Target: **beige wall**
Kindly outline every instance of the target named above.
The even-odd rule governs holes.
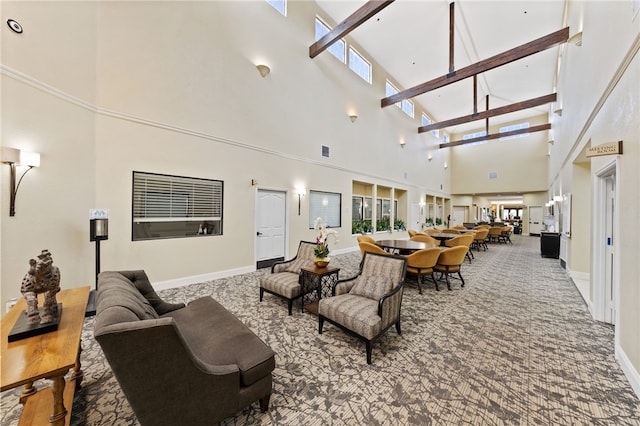
[[[95,244],[88,241],[89,208],[109,208],[109,239],[101,244],[103,269],[145,268],[154,282],[169,282],[254,268],[255,210],[257,188],[288,191],[288,255],[300,240],[316,236],[308,227],[308,198],[302,200],[302,214],[298,217],[295,187],[342,193],[342,225],[338,250],[348,250],[356,245],[351,233],[351,199],[353,179],[407,192],[398,211],[406,216],[411,203],[417,203],[426,192],[448,197],[450,174],[442,165],[450,160],[448,150],[435,150],[430,162],[426,154],[439,142],[429,134],[418,135],[420,107],[412,120],[397,108],[380,108],[386,74],[374,61],[374,83],[370,86],[327,52],[312,60],[308,56],[317,11],[313,2],[290,2],[285,18],[263,0],[248,2],[2,2],[3,16],[17,18],[26,31],[19,36],[2,27],[2,145],[41,152],[43,165],[27,174],[18,194],[17,215],[9,219],[4,207],[1,217],[1,277],[2,302],[19,295],[19,283],[26,272],[29,259],[48,247],[61,270],[63,288],[93,284]],[[224,180],[224,236],[131,242],[131,178],[133,170]],[[2,206],[8,206],[8,167],[2,167]],[[254,66],[266,62],[273,71],[262,79]],[[331,158],[321,157],[321,145],[330,146]],[[360,116],[354,124],[348,117],[351,112]]]
[[[451,192],[455,194],[490,194],[537,191],[546,190],[547,186],[547,167],[548,163],[547,148],[549,138],[547,130],[531,134],[527,137],[503,141],[494,140],[478,145],[463,145],[451,148],[451,161],[452,185]],[[529,120],[530,126],[548,123],[546,115]],[[499,128],[504,125],[490,128],[490,133],[499,133]],[[497,179],[489,179],[489,172],[497,172]],[[453,139],[461,139],[463,135],[454,135]],[[523,120],[518,120],[509,124],[519,124]]]

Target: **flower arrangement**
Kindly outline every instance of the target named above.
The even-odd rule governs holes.
[[[314,249],[314,256],[319,259],[327,258],[329,254],[328,240],[331,235],[334,239],[334,243],[338,243],[338,233],[334,230],[328,229],[326,224],[320,216],[314,221],[314,229],[319,232],[316,238],[316,246]]]

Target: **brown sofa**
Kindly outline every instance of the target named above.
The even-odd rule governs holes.
[[[269,347],[235,316],[210,297],[198,298],[187,305],[166,303],[156,294],[144,271],[101,272],[98,282],[98,298],[94,334],[138,420],[143,425],[210,425],[235,413],[259,399],[262,412],[267,411],[272,388],[272,372],[275,366],[275,354]]]

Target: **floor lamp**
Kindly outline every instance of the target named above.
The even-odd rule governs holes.
[[[98,276],[100,272],[100,241],[108,239],[108,219],[104,218],[97,219],[90,219],[90,241],[95,241],[96,245],[95,265],[96,269],[95,278],[95,289],[90,291],[85,317],[94,316],[96,313],[98,283]]]

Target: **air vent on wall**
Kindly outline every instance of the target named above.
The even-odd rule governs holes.
[[[329,147],[324,145],[322,145],[322,156],[327,158],[330,157],[329,151]]]
[[[497,179],[498,177],[498,173],[496,172],[489,172],[488,176],[490,180]]]

